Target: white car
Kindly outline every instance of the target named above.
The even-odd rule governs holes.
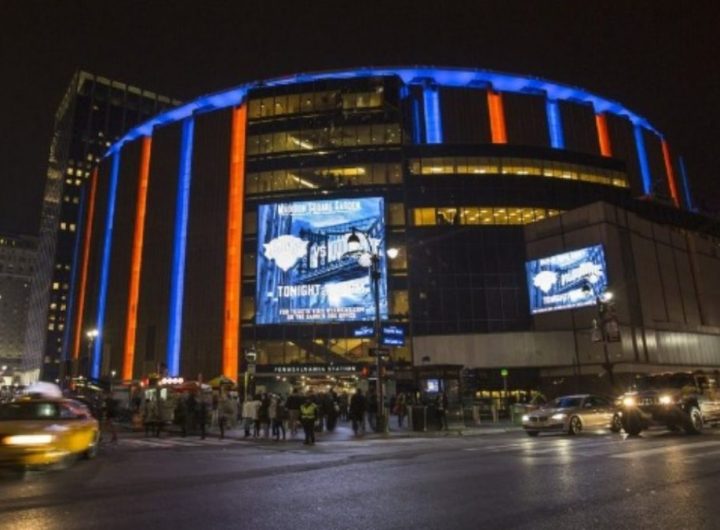
[[[541,432],[560,432],[574,435],[586,430],[609,430],[613,432],[618,432],[622,429],[621,416],[617,408],[611,399],[602,396],[587,394],[579,394],[559,397],[541,408],[524,415],[522,419],[522,425],[529,436],[536,436]]]

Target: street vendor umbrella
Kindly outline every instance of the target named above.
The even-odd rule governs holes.
[[[232,385],[236,384],[229,378],[223,375],[220,375],[207,382],[213,388],[217,388],[223,385]]]

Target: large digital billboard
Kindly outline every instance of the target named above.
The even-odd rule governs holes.
[[[606,291],[608,282],[604,251],[602,244],[526,262],[526,269],[531,313],[535,314],[539,313],[587,306],[595,304],[596,298]]]
[[[379,287],[380,317],[386,319],[388,313],[385,246],[384,203],[382,197],[341,199],[262,204],[258,208],[257,286],[256,293],[256,324],[269,324],[350,321],[370,321],[375,319],[374,299],[367,260],[368,255],[377,254],[379,258]],[[359,243],[359,250],[350,244],[349,238]]]

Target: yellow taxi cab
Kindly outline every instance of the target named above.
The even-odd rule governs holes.
[[[25,398],[0,405],[0,465],[21,466],[37,466],[64,463],[77,457],[92,458],[97,454],[99,439],[99,425],[85,405],[75,400],[62,398]]]

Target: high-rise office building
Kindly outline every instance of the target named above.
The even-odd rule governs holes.
[[[24,347],[25,332],[36,244],[36,239],[28,236],[20,236],[0,234],[0,376],[6,376],[16,374],[21,365],[21,359]]]
[[[167,97],[84,71],[78,71],[74,76],[60,104],[55,117],[55,126],[50,148],[47,175],[42,205],[35,280],[32,284],[24,353],[24,369],[50,380],[58,377],[70,337],[67,325],[68,315],[74,310],[73,288],[77,272],[74,267],[79,258],[78,236],[86,213],[87,196],[91,193],[90,169],[103,155],[110,145],[131,127],[179,103]]]

